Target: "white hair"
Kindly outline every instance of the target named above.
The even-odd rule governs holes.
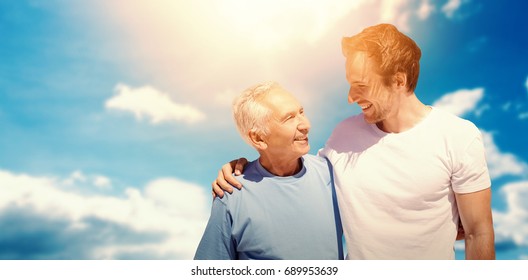
[[[260,83],[252,86],[243,91],[234,101],[232,106],[234,119],[238,130],[240,134],[247,143],[253,146],[249,138],[249,132],[254,132],[263,136],[268,135],[269,131],[267,125],[272,113],[269,108],[261,104],[261,102],[266,95],[274,88],[280,88],[280,86],[277,82],[271,81]]]

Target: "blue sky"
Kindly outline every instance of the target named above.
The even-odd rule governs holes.
[[[255,158],[256,154],[239,138],[231,118],[229,104],[236,93],[257,82],[275,79],[298,96],[312,122],[311,153],[322,147],[335,125],[344,118],[359,112],[359,108],[346,102],[347,87],[340,45],[341,37],[355,34],[365,27],[382,22],[391,22],[414,39],[422,49],[421,72],[416,93],[425,103],[445,108],[475,123],[483,133],[492,181],[494,219],[498,259],[528,259],[528,109],[528,24],[525,15],[528,5],[521,1],[462,0],[334,1],[307,2],[303,1],[184,1],[122,1],[7,0],[0,3],[0,259],[191,259],[206,224],[210,207],[210,184],[222,164],[239,156]],[[463,244],[457,242],[457,258],[463,258]]]

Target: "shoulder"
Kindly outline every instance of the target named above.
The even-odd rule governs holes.
[[[349,117],[337,124],[327,142],[327,145],[339,147],[344,140],[350,138],[355,135],[362,134],[361,131],[368,129],[369,125],[365,122],[363,113]]]
[[[347,118],[338,124],[327,141],[324,148],[318,153],[321,155],[327,157],[334,152],[339,153],[349,152],[353,151],[360,150],[366,145],[372,145],[372,141],[376,142],[379,136],[372,127],[372,125],[367,123],[364,118],[363,113]]]
[[[220,207],[228,209],[232,208],[232,207],[238,203],[239,203],[240,199],[241,191],[235,188],[233,188],[233,192],[229,193],[224,191],[224,195],[222,198],[218,197],[218,196],[214,198],[213,203],[217,205],[217,207]]]
[[[432,127],[435,127],[442,132],[456,138],[461,139],[466,138],[470,141],[477,137],[481,137],[481,133],[475,124],[468,120],[462,118],[444,110],[439,108],[434,107],[435,119],[434,117],[435,125]]]
[[[326,183],[331,177],[331,165],[327,159],[320,156],[317,156],[308,154],[303,156],[304,164],[307,171],[307,176],[312,176],[316,175],[317,177],[322,178]]]
[[[351,128],[361,127],[366,125],[366,123],[364,119],[363,113],[360,113],[360,114],[349,117],[338,123],[335,129],[333,130],[333,134],[337,133],[341,133],[347,131]]]
[[[256,165],[257,165],[256,160],[253,160],[246,165],[242,174],[234,176],[243,186],[242,191],[234,187],[232,193],[224,192],[224,196],[221,198],[218,197],[214,200],[219,199],[218,203],[222,203],[227,207],[232,207],[240,202],[243,198],[245,191],[253,188],[257,181],[261,181],[257,177],[262,177],[258,172]]]
[[[328,169],[329,168],[329,164],[327,160],[328,159],[322,158],[324,157],[308,154],[307,154],[303,156],[305,166],[312,166],[316,168],[324,169]]]
[[[447,148],[454,165],[452,166],[459,166],[455,163],[461,164],[463,160],[468,159],[468,155],[472,158],[481,158],[484,154],[484,140],[483,135],[476,125],[470,121],[457,116],[449,112],[435,108],[434,114],[435,113],[433,122],[429,126],[428,133],[439,141]]]
[[[433,107],[436,118],[437,121],[445,123],[445,125],[450,126],[454,129],[467,129],[478,130],[476,126],[470,121],[462,118],[452,113],[446,111],[440,108]]]

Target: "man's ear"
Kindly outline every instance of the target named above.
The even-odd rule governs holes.
[[[393,85],[397,88],[399,89],[402,88],[406,89],[407,83],[407,76],[405,73],[401,72],[397,72],[393,77]]]
[[[267,148],[267,144],[265,141],[264,137],[260,134],[254,131],[250,131],[248,134],[250,141],[255,148],[259,150],[263,150]]]

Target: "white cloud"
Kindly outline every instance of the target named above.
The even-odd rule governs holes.
[[[434,5],[431,4],[429,0],[422,0],[418,9],[417,12],[418,17],[423,20],[429,17],[432,12],[434,12],[435,9]]]
[[[491,178],[497,178],[506,175],[521,175],[528,172],[528,165],[524,162],[520,160],[514,155],[510,153],[505,153],[499,150],[493,139],[493,134],[482,130],[482,132],[487,162]],[[434,103],[433,106],[450,112],[458,116],[462,116],[473,110],[478,117],[489,107],[484,105],[477,109],[477,105],[482,98],[484,93],[484,88],[476,88],[471,90],[465,89],[458,90],[454,92],[446,94]],[[510,106],[509,104],[502,107],[504,109]]]
[[[497,146],[494,142],[492,134],[483,130],[482,132],[488,166],[491,178],[497,178],[506,175],[522,175],[528,173],[528,165],[524,162],[518,159],[515,155],[508,153],[501,152]]]
[[[216,1],[188,1],[184,3],[180,1],[157,0],[147,1],[118,1],[96,1],[92,3],[102,19],[97,22],[104,28],[110,27],[119,31],[115,36],[119,37],[121,55],[128,58],[124,63],[133,66],[136,72],[144,71],[157,80],[167,88],[174,88],[183,93],[193,93],[182,95],[180,100],[197,102],[212,97],[216,92],[231,88],[244,88],[258,81],[279,78],[310,70],[305,63],[313,64],[313,60],[297,54],[297,52],[304,52],[317,44],[317,50],[325,52],[326,61],[321,58],[321,63],[329,64],[328,53],[340,57],[339,44],[341,37],[350,32],[356,32],[357,23],[351,26],[346,24],[343,19],[369,0],[341,0],[332,2],[295,0],[291,1],[240,1],[236,0]],[[362,12],[362,17],[367,17],[373,21],[378,20],[378,13]],[[336,26],[337,23],[344,24],[346,30]],[[349,20],[357,20],[357,15]],[[327,39],[333,40],[327,45]]]
[[[489,104],[484,104],[486,105],[481,106],[478,108],[476,108],[474,112],[477,117],[481,117],[484,112],[492,108],[491,107]]]
[[[220,105],[228,106],[230,108],[235,97],[239,95],[242,92],[237,92],[231,89],[228,89],[224,91],[216,94],[214,98],[215,102]]]
[[[494,219],[496,241],[499,242],[513,241],[518,246],[528,246],[528,181],[519,181],[521,182],[510,183],[502,187],[500,191],[504,196],[507,204],[507,210],[504,212],[498,211],[494,211],[493,215]]]
[[[351,36],[366,27],[381,22],[391,22],[403,31],[410,32],[409,17],[416,16],[416,1],[402,0],[397,1],[389,0],[373,1],[363,0],[305,1],[301,0],[283,1],[241,1],[237,0],[215,1],[171,1],[167,0],[131,1],[116,0],[112,1],[90,1],[86,8],[94,12],[97,20],[87,19],[100,30],[109,30],[116,39],[111,47],[117,49],[122,67],[126,69],[134,69],[134,74],[152,78],[152,83],[170,90],[171,96],[180,102],[198,104],[213,115],[218,104],[225,108],[225,99],[218,103],[215,94],[233,89],[243,89],[258,81],[275,80],[282,83],[288,82],[288,88],[302,88],[308,90],[297,93],[302,101],[311,98],[324,99],[317,87],[323,87],[317,81],[329,81],[344,73],[342,55],[339,47],[342,36]],[[422,7],[422,14],[427,12]]]
[[[60,180],[46,177],[38,177],[22,174],[16,174],[0,169],[0,214],[9,209],[16,208],[19,212],[31,210],[48,219],[52,218],[64,220],[69,224],[64,230],[72,229],[81,230],[86,227],[86,219],[94,218],[121,226],[137,232],[159,232],[168,238],[161,238],[158,242],[142,242],[138,240],[127,243],[114,242],[98,244],[85,253],[89,258],[98,259],[112,259],[124,254],[136,254],[140,256],[148,255],[163,258],[176,258],[191,259],[205,227],[209,213],[208,205],[211,198],[200,186],[172,178],[157,179],[147,184],[143,192],[134,188],[128,188],[122,197],[96,195],[84,196],[70,191],[66,191],[60,188]],[[121,236],[113,236],[118,240]],[[76,244],[66,244],[72,246]]]
[[[528,77],[527,77],[525,82],[525,86],[527,90],[528,93]]]
[[[408,6],[409,2],[408,0],[383,0],[381,3],[381,16],[380,18],[382,22],[390,22],[397,26],[402,32],[409,32],[410,30],[409,22],[409,18],[411,14],[410,9],[406,6]]]
[[[473,89],[461,89],[454,92],[448,93],[443,96],[432,105],[434,106],[450,112],[458,116],[462,116],[468,112],[474,110],[479,101],[482,99],[484,92],[484,88],[477,88]]]
[[[111,185],[111,180],[107,177],[100,175],[96,175],[94,178],[94,182],[93,182],[96,187],[103,189],[107,189],[111,188],[112,184]]]
[[[79,170],[75,170],[77,171],[72,172],[72,174],[67,178],[63,181],[65,185],[73,185],[80,182],[82,183],[86,181],[87,180],[85,175]]]
[[[264,50],[265,49],[287,48],[294,39],[299,38],[306,42],[312,43],[317,41],[326,34],[333,24],[347,14],[350,10],[355,8],[366,1],[362,0],[350,1],[342,0],[334,1],[330,4],[318,1],[306,1],[298,0],[286,1],[247,2],[236,0],[225,0],[216,12],[222,15],[227,15],[226,19],[230,27],[237,31],[249,36],[250,42],[254,43],[256,48]],[[307,32],[296,33],[295,30],[304,30]]]
[[[521,113],[518,115],[519,119],[523,120],[528,118],[528,112],[524,112],[522,113]]]
[[[61,181],[62,185],[69,187],[95,187],[101,189],[111,189],[112,185],[111,180],[107,177],[102,175],[94,174],[86,174],[79,170],[75,170],[77,171],[72,172],[69,176]]]
[[[150,86],[146,86],[137,88],[132,88],[124,84],[118,84],[115,89],[116,95],[105,102],[106,108],[131,112],[135,115],[136,119],[141,120],[145,117],[150,119],[152,124],[157,124],[163,122],[176,122],[193,123],[201,121],[205,119],[205,114],[193,107],[189,105],[178,104],[172,101],[169,94],[160,91]]]
[[[462,0],[449,0],[441,9],[448,18],[452,18],[453,17],[455,12],[459,9],[462,4]]]

